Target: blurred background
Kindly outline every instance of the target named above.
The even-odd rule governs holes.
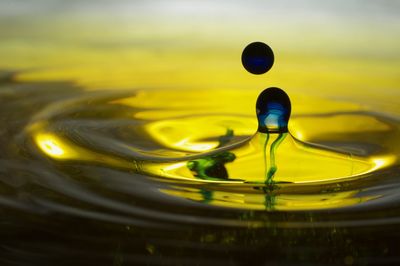
[[[258,91],[268,86],[279,86],[292,93],[321,95],[369,104],[384,101],[384,105],[376,107],[397,111],[400,76],[400,0],[342,0],[330,1],[308,0],[230,1],[160,0],[150,1],[132,0],[100,1],[88,0],[72,1],[52,0],[0,0],[0,69],[22,71],[18,78],[22,80],[69,80],[84,85],[87,89],[122,88],[139,88],[254,89]],[[275,65],[268,74],[259,76],[251,76],[241,67],[240,56],[243,48],[252,41],[263,41],[271,46],[276,56]]]

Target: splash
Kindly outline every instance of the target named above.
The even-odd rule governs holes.
[[[265,174],[266,178],[265,183],[269,186],[273,186],[273,178],[277,168],[275,157],[276,152],[280,144],[286,137],[288,130],[288,124],[291,111],[291,106],[290,99],[284,91],[278,88],[272,87],[263,91],[258,97],[256,105],[256,110],[258,122],[258,133],[264,134],[265,141],[264,148]],[[268,146],[270,138],[270,134],[279,134],[269,147]]]
[[[369,146],[347,147],[347,135],[330,137],[341,145],[318,142],[318,137],[337,129],[336,125],[346,125],[341,132],[347,132],[356,124],[348,122],[355,119],[362,122],[354,132],[362,132],[365,125],[383,132],[393,128],[393,122],[387,122],[359,112],[360,108],[351,106],[353,113],[341,115],[337,113],[350,106],[319,99],[293,98],[294,117],[290,121],[292,106],[290,98],[282,89],[271,87],[261,92],[256,103],[256,118],[251,113],[255,95],[242,91],[216,90],[209,94],[192,91],[119,91],[94,92],[59,100],[43,109],[31,119],[25,131],[31,136],[41,153],[62,164],[93,164],[118,169],[166,183],[174,184],[167,188],[158,189],[160,193],[181,197],[213,205],[238,208],[272,210],[320,209],[345,206],[373,199],[368,196],[358,196],[359,190],[341,189],[342,184],[365,179],[368,174],[392,165],[396,160],[397,151],[390,152],[370,153]],[[243,53],[242,59],[244,67],[252,74],[261,74],[269,70],[273,63],[273,53],[268,50],[254,50],[250,44]],[[311,122],[323,120],[323,128],[320,121],[307,129],[300,128],[309,118]],[[315,114],[315,108],[310,109],[310,102],[320,102],[320,114]],[[392,139],[398,139],[394,132]],[[224,104],[219,100],[224,97]],[[372,137],[378,141],[382,138]],[[299,102],[304,105],[299,108]]]
[[[352,179],[376,169],[376,164],[368,158],[358,157],[347,151],[300,141],[289,132],[289,120],[292,110],[290,98],[282,89],[275,87],[270,87],[261,92],[256,102],[256,112],[258,124],[257,132],[251,137],[235,144],[228,145],[234,136],[233,131],[228,128],[225,135],[220,136],[214,150],[191,156],[179,159],[175,162],[170,158],[171,163],[165,162],[156,163],[143,162],[137,171],[175,179],[195,179],[210,182],[221,182],[248,183],[258,187],[262,186],[264,192],[269,193],[283,184],[304,184],[311,183],[315,184],[337,180]],[[256,41],[245,48],[242,55],[243,67],[253,74],[261,74],[266,72],[272,67],[274,60],[272,49],[267,45]]]

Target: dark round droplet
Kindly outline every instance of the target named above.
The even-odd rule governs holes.
[[[242,63],[245,69],[249,72],[253,74],[261,74],[265,73],[270,70],[273,65],[274,61],[274,55],[272,50],[267,44],[260,42],[253,42],[246,47],[243,51],[242,56]]]
[[[271,87],[264,90],[259,96],[257,100],[256,106],[256,110],[258,121],[258,131],[264,133],[281,133],[288,132],[288,122],[290,117],[291,111],[291,103],[289,98],[287,94],[281,89],[275,87]]]

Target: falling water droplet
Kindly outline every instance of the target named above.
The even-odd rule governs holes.
[[[259,96],[257,100],[256,106],[256,110],[258,122],[258,131],[262,133],[284,133],[288,132],[288,122],[290,117],[291,111],[291,105],[290,100],[287,94],[281,89],[275,87],[271,87],[264,90]]]
[[[270,70],[274,63],[274,55],[272,50],[267,44],[260,42],[253,42],[246,47],[243,51],[242,56],[242,63],[245,69],[249,72],[253,74],[261,74],[265,73]]]

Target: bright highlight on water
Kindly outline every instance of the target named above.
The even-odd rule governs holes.
[[[141,1],[137,0],[94,1],[36,0],[2,0],[0,4],[0,194],[1,224],[0,266],[85,265],[107,266],[146,265],[400,265],[399,247],[400,231],[400,106],[399,102],[400,38],[400,4],[395,1],[355,0],[190,1],[176,0]],[[266,43],[248,43],[265,38]]]

